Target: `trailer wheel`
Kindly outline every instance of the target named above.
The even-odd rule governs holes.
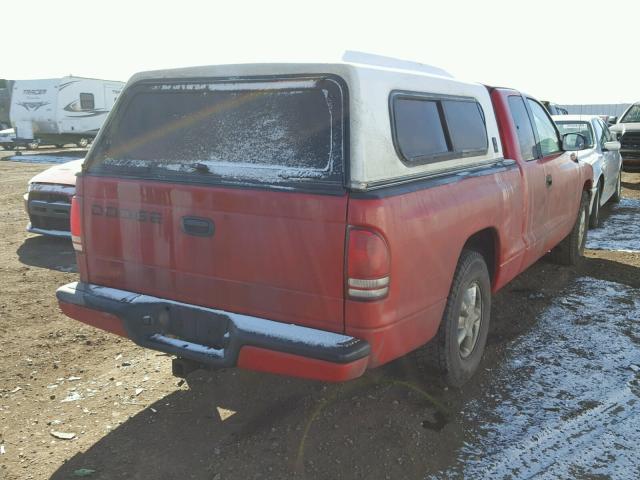
[[[575,223],[569,235],[558,244],[552,251],[552,257],[555,262],[563,265],[574,266],[579,262],[584,253],[587,235],[589,214],[589,203],[587,193],[583,192]]]
[[[446,383],[453,387],[460,387],[470,379],[477,370],[484,352],[489,327],[491,304],[491,284],[486,261],[481,254],[473,250],[463,250],[456,269],[442,320],[436,335],[430,342],[417,352],[417,361],[427,366],[434,367],[441,372]]]
[[[85,148],[88,146],[89,142],[90,141],[86,138],[82,138],[77,142],[77,146],[81,148]]]

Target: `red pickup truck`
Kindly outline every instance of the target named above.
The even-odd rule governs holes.
[[[129,338],[141,346],[176,355],[173,372],[180,376],[193,367],[237,367],[328,381],[346,381],[417,349],[443,372],[445,380],[456,387],[470,378],[481,360],[489,325],[491,295],[550,250],[561,263],[574,264],[583,253],[592,169],[563,148],[563,139],[541,103],[514,90],[462,82],[435,68],[410,64],[379,65],[347,62],[332,64],[268,64],[203,67],[143,73],[132,77],[85,160],[71,208],[72,240],[76,251],[81,281],[60,287],[57,294],[62,311],[72,318]]]

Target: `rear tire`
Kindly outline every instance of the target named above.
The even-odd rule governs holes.
[[[586,192],[583,192],[576,220],[572,229],[568,236],[559,243],[552,251],[552,257],[555,262],[564,265],[573,266],[577,265],[584,254],[585,244],[586,246],[588,216],[588,196]]]
[[[599,227],[599,222],[600,216],[599,218],[601,195],[601,191],[600,186],[595,194],[595,197],[593,201],[593,204],[589,218],[589,228],[595,229]]]
[[[616,187],[616,189],[610,200],[613,203],[618,203],[620,202],[622,197],[621,194],[621,176],[622,172],[620,171],[618,175]]]
[[[418,352],[417,361],[435,368],[441,372],[446,383],[453,387],[461,387],[471,378],[478,368],[485,348],[489,325],[491,305],[491,284],[486,262],[481,254],[472,250],[463,250],[456,269],[443,317],[436,336]]]

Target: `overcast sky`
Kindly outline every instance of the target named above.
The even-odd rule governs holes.
[[[640,101],[639,22],[640,4],[637,0],[595,1],[532,0],[526,1],[483,0],[463,2],[453,0],[425,1],[295,1],[265,0],[256,2],[239,0],[217,1],[178,0],[173,2],[129,0],[23,0],[3,2],[1,77],[12,79],[48,78],[70,74],[126,81],[136,71],[207,64],[274,61],[337,61],[344,50],[358,50],[433,64],[467,80],[521,89],[537,97],[561,103],[618,103]]]

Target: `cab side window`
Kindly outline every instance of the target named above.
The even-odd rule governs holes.
[[[561,152],[561,145],[558,133],[551,119],[543,107],[535,101],[531,99],[528,99],[529,105],[533,116],[535,127],[537,131],[539,140],[538,144],[542,157]]]
[[[515,124],[521,154],[524,161],[528,161],[536,159],[538,155],[536,143],[532,125],[529,117],[522,97],[513,95],[515,96],[509,96],[508,100],[510,112]]]

